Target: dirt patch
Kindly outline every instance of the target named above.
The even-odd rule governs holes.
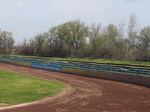
[[[5,103],[0,103],[0,107],[5,106],[9,105]]]
[[[0,69],[4,69],[25,74],[30,75],[41,78],[54,81],[59,81],[63,82],[67,84],[71,87],[71,91],[67,92],[64,94],[54,99],[49,99],[45,101],[36,103],[36,104],[19,107],[7,109],[5,110],[0,110],[0,112],[149,112],[150,108],[150,89],[148,88],[143,87],[125,83],[118,82],[99,79],[94,78],[84,77],[73,75],[48,71],[29,68],[0,63]]]

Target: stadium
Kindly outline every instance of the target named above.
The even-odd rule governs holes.
[[[150,69],[146,67],[142,66],[120,65],[115,64],[93,63],[88,63],[72,61],[55,60],[37,59],[33,58],[9,57],[4,57],[3,55],[0,59],[0,69],[8,70],[41,78],[48,80],[53,80],[67,84],[69,86],[63,92],[53,97],[48,98],[44,99],[34,102],[22,104],[19,104],[15,106],[1,107],[0,110],[2,112],[28,112],[39,111],[43,112],[50,111],[74,111],[74,112],[78,111],[82,112],[89,111],[93,112],[100,111],[106,111],[104,110],[111,111],[141,111],[148,112],[150,108],[149,103],[150,99],[149,95],[150,91],[149,92],[150,82]],[[142,96],[148,96],[145,98]]]
[[[149,13],[150,9],[150,0],[0,0],[0,84],[0,112],[150,112],[150,17]]]

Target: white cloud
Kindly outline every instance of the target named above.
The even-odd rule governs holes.
[[[25,2],[18,2],[16,5],[16,7],[20,9],[26,7],[27,5],[27,3]]]

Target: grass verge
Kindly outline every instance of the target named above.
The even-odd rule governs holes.
[[[4,106],[20,104],[35,101],[46,97],[53,96],[59,93],[64,89],[66,88],[66,85],[62,83],[58,82],[47,81],[42,79],[40,79],[30,76],[28,76],[21,74],[13,72],[11,72],[4,70],[0,70],[0,107]]]
[[[130,61],[122,60],[124,61],[116,60],[102,59],[87,58],[65,58],[51,57],[45,57],[35,56],[31,56],[17,55],[11,55],[9,56],[13,56],[25,58],[33,58],[37,59],[35,58],[46,59],[60,60],[69,61],[75,61],[90,62],[105,63],[120,64],[124,64],[135,65],[150,66],[150,62],[136,61]]]

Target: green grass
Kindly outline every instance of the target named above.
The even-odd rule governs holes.
[[[15,56],[25,58],[34,58],[49,59],[58,60],[73,61],[77,61],[90,62],[105,63],[121,64],[124,64],[137,65],[150,66],[150,62],[135,61],[125,61],[115,60],[111,61],[113,60],[104,59],[100,59],[86,58],[64,58],[50,57],[46,57],[34,56],[30,56],[16,55],[12,55],[10,56]]]
[[[13,72],[11,72],[4,70],[0,70],[0,104],[3,103],[7,105],[13,105],[25,103],[35,101],[46,97],[53,96],[59,93],[66,88],[66,85],[62,83],[58,82],[54,82],[41,79],[40,79],[33,77],[17,73]],[[0,105],[0,106],[4,106],[2,105]]]

